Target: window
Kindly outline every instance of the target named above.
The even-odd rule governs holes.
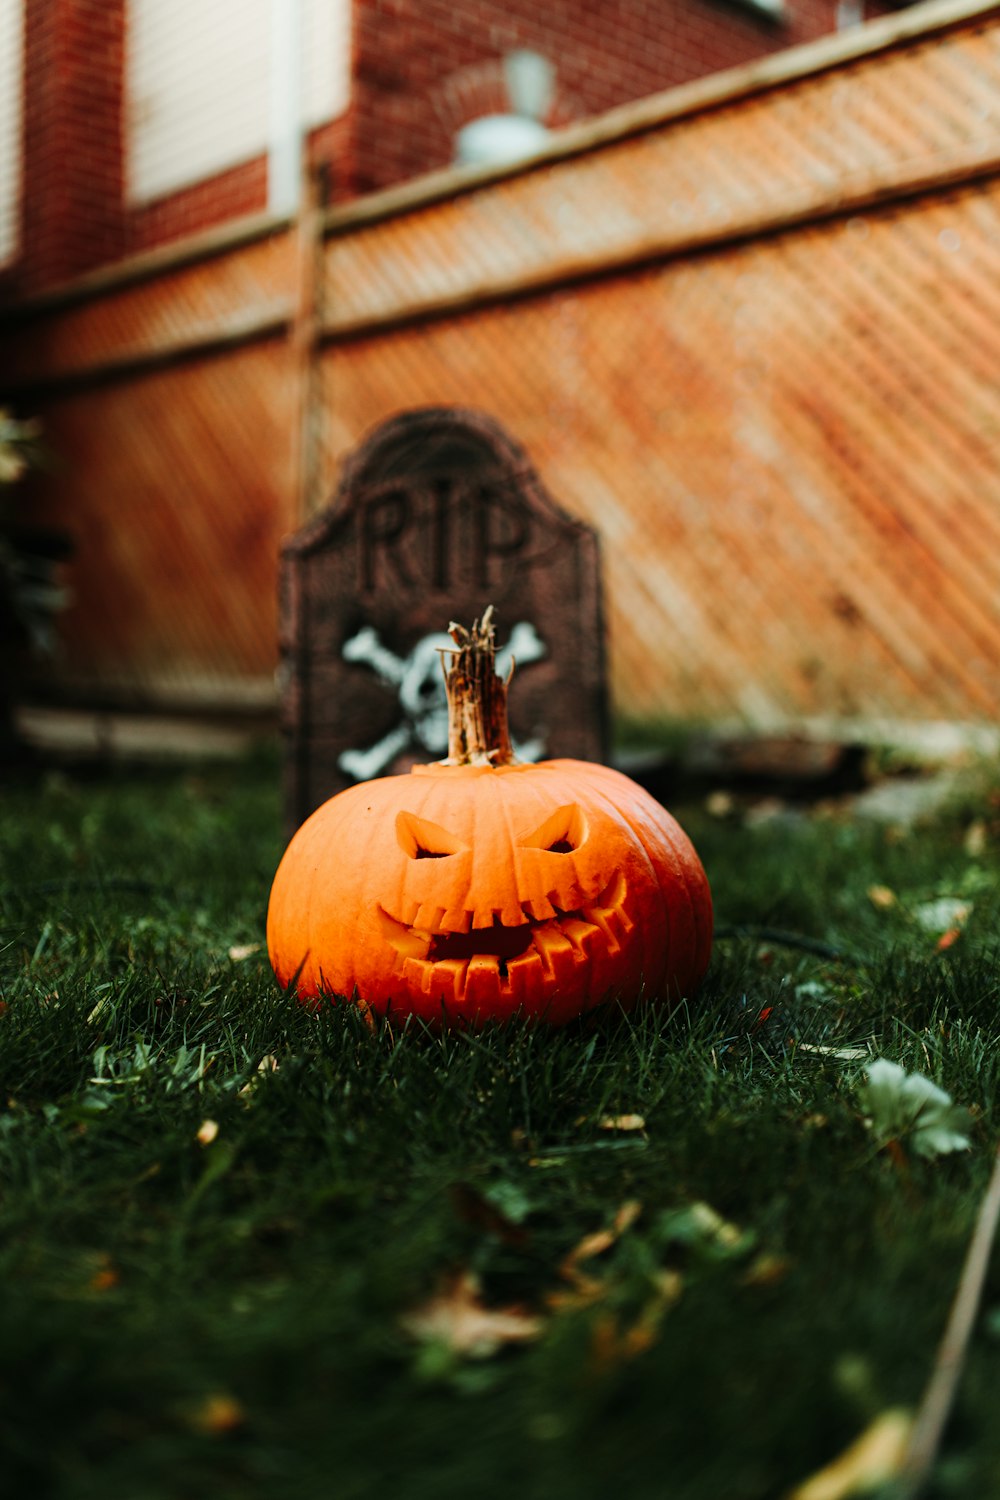
[[[126,75],[127,102],[127,199],[134,205],[149,202],[276,149],[295,127],[298,93],[302,126],[307,129],[341,115],[350,100],[350,0],[151,0],[129,0]],[[296,60],[288,45],[297,35],[300,89],[296,89]]]
[[[12,262],[19,253],[22,168],[22,118],[24,51],[24,0],[0,0],[0,268]]]

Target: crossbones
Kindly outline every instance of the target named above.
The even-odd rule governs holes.
[[[397,690],[404,721],[366,750],[346,750],[338,756],[338,766],[360,783],[380,775],[400,752],[415,742],[433,756],[444,755],[448,746],[448,709],[440,653],[455,649],[451,635],[441,631],[424,636],[404,658],[385,647],[373,626],[364,626],[343,645],[343,659],[371,667],[380,681]],[[496,652],[496,671],[506,677],[514,660],[522,666],[545,657],[546,648],[531,622],[521,621],[514,626],[507,644]],[[522,743],[513,742],[520,759],[534,761],[544,753],[544,741],[538,737]]]

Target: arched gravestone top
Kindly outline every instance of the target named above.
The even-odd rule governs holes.
[[[328,797],[356,781],[404,771],[417,762],[443,758],[447,750],[445,701],[439,653],[450,619],[469,624],[493,603],[502,669],[512,653],[518,661],[510,696],[511,734],[522,759],[568,757],[603,760],[607,753],[607,723],[598,538],[593,530],[561,509],[544,488],[525,451],[490,416],[447,406],[403,412],[379,426],[346,461],[332,504],[283,545],[281,564],[281,630],[282,726],[286,744],[286,801],[289,832]]]

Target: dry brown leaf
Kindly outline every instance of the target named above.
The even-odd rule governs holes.
[[[640,1200],[627,1200],[619,1207],[613,1222],[613,1227],[617,1235],[623,1234],[639,1217],[643,1209]]]
[[[761,1252],[752,1262],[741,1279],[743,1285],[750,1287],[768,1287],[776,1285],[785,1279],[794,1264],[790,1258],[777,1253]]]
[[[478,1279],[466,1270],[452,1277],[441,1292],[403,1317],[402,1326],[408,1334],[421,1342],[442,1344],[455,1353],[470,1358],[488,1358],[506,1345],[534,1340],[542,1332],[543,1321],[518,1304],[492,1309],[483,1304]]]
[[[244,961],[261,950],[262,944],[258,942],[231,946],[228,951],[228,956],[231,961],[236,962]]]
[[[892,1408],[881,1413],[859,1437],[836,1459],[794,1489],[788,1500],[842,1500],[871,1493],[900,1474],[913,1421],[911,1412],[901,1408]]]
[[[867,1046],[831,1046],[816,1044],[799,1043],[796,1050],[801,1053],[812,1055],[827,1056],[846,1061],[866,1060],[872,1056],[871,1048]]]
[[[578,1263],[603,1253],[615,1243],[617,1236],[611,1228],[589,1233],[570,1251],[561,1264],[562,1274],[569,1275],[574,1271]]]
[[[641,1214],[642,1206],[638,1200],[628,1200],[619,1207],[610,1228],[593,1232],[585,1236],[564,1258],[558,1269],[563,1278],[575,1283],[581,1280],[581,1274],[578,1269],[580,1263],[603,1253],[610,1248]],[[583,1281],[589,1282],[590,1278],[582,1277]]]
[[[374,1032],[376,1029],[375,1013],[370,1005],[359,996],[353,1002],[357,1011],[368,1029]],[[387,1027],[387,1032],[391,1039],[391,1029]]]
[[[726,1248],[731,1249],[738,1245],[743,1237],[743,1232],[738,1226],[726,1220],[710,1205],[702,1201],[691,1204],[689,1212],[693,1222],[707,1238],[713,1239]]]
[[[211,1436],[221,1436],[234,1431],[243,1425],[245,1418],[244,1409],[235,1398],[225,1393],[212,1393],[204,1398],[198,1407],[191,1414],[191,1425],[199,1431]]]
[[[598,1124],[602,1130],[628,1132],[645,1130],[645,1119],[642,1115],[635,1113],[625,1113],[618,1115],[602,1117]]]
[[[979,858],[985,851],[987,840],[987,827],[984,819],[975,819],[967,828],[963,842],[966,854],[972,858]]]
[[[103,1252],[97,1257],[97,1265],[90,1279],[89,1286],[92,1291],[99,1292],[111,1290],[120,1283],[120,1273],[107,1253]]]
[[[553,1312],[575,1311],[592,1305],[603,1298],[607,1293],[607,1283],[599,1278],[589,1277],[579,1272],[575,1272],[572,1277],[572,1284],[570,1288],[549,1293],[545,1299],[547,1307]]]
[[[634,1321],[624,1326],[618,1316],[610,1311],[603,1312],[594,1320],[590,1358],[598,1369],[604,1369],[634,1358],[653,1347],[659,1336],[660,1325],[667,1310],[679,1300],[683,1290],[683,1279],[678,1271],[667,1269],[659,1273],[653,1295],[649,1298]]]
[[[247,1082],[238,1092],[241,1097],[252,1095],[262,1077],[277,1071],[279,1067],[277,1058],[272,1054],[266,1054],[261,1059],[256,1070],[256,1075]]]

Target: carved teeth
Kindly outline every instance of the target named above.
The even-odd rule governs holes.
[[[619,871],[599,894],[592,905],[583,908],[582,917],[599,927],[605,937],[612,952],[620,951],[621,940],[633,930],[635,924],[625,910],[623,905],[628,888],[623,877]]]
[[[430,947],[432,933],[398,922],[379,906],[378,913],[384,936],[404,960],[409,958],[424,959]]]
[[[468,933],[472,924],[472,912],[462,908],[455,908],[444,912],[439,925],[439,931],[446,933]]]
[[[565,969],[567,959],[572,967],[584,960],[585,955],[564,933],[561,927],[553,923],[538,929],[535,935],[535,945],[546,968],[554,977],[558,977],[558,970]]]
[[[442,930],[441,926],[445,913],[446,908],[424,904],[418,908],[416,916],[410,925],[412,927],[433,935]]]
[[[420,903],[415,900],[411,900],[406,905],[404,910],[399,918],[390,918],[390,920],[397,921],[400,925],[411,928],[417,925],[417,920],[420,910]],[[383,912],[388,917],[388,913]]]
[[[465,998],[466,978],[470,960],[447,959],[432,963],[425,960],[407,959],[403,967],[404,976],[412,983],[418,985],[425,994],[430,993],[433,987],[439,994],[443,988],[446,992],[444,998],[461,1001]]]
[[[472,976],[478,974],[477,985],[493,983],[506,993],[522,988],[529,965],[540,964],[552,978],[564,978],[590,957],[598,931],[610,952],[617,952],[634,925],[623,906],[628,886],[619,871],[590,904],[573,911],[562,909],[552,899],[557,893],[521,904],[519,923],[505,924],[499,912],[490,913],[490,921],[477,923],[470,912],[414,904],[409,924],[393,918],[379,906],[379,915],[385,936],[399,954],[404,974],[424,991],[463,1002]],[[539,917],[538,908],[550,908],[544,917]]]
[[[560,923],[559,930],[570,942],[578,953],[584,957],[598,929],[593,923],[577,918],[568,918]]]

